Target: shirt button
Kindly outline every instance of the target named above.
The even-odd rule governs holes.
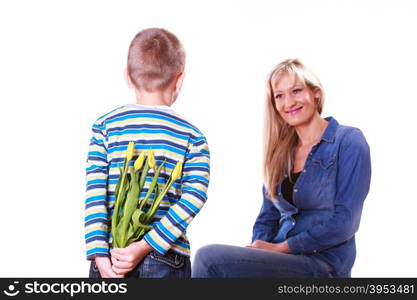
[[[306,173],[306,169],[305,170],[304,168],[303,173]]]
[[[298,189],[294,189],[294,192],[298,192]]]

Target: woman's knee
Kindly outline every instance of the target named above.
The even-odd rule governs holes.
[[[224,245],[214,244],[210,244],[212,245],[207,245],[200,248],[196,252],[192,266],[192,277],[210,277],[214,275],[210,273],[213,273],[216,265],[220,264],[220,261],[224,259],[225,247],[228,247]]]
[[[212,245],[207,245],[200,248],[198,250],[196,253],[194,261],[195,260],[196,261],[208,263],[216,259],[223,251],[224,245],[214,244],[210,244]]]

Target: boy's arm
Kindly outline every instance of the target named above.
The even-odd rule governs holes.
[[[91,260],[98,256],[109,256],[108,233],[108,228],[107,193],[108,163],[107,158],[106,136],[104,126],[97,122],[92,126],[92,134],[90,142],[86,168],[86,188],[85,211],[85,237],[87,252],[87,259]]]
[[[159,221],[153,224],[153,229],[148,232],[144,237],[145,241],[159,253],[164,254],[170,249],[172,244],[183,234],[190,223],[205,203],[207,196],[207,191],[209,183],[210,160],[210,156],[207,142],[204,136],[201,136],[194,140],[189,149],[185,157],[183,168],[182,180],[181,185],[182,192],[180,200],[170,208],[166,215]]]

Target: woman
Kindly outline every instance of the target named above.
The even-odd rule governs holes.
[[[318,78],[298,60],[287,60],[274,67],[267,80],[266,126],[265,135],[263,205],[254,225],[252,243],[246,247],[241,247],[222,245],[211,245],[201,248],[196,254],[193,267],[193,277],[350,277],[356,254],[355,233],[358,229],[364,200],[369,190],[371,171],[369,147],[361,131],[357,128],[340,125],[333,117],[321,118],[321,114],[324,100],[324,93]]]

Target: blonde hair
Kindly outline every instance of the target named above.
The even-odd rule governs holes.
[[[286,172],[291,177],[291,173],[294,164],[295,148],[298,142],[298,137],[294,127],[290,126],[281,116],[277,110],[275,104],[273,91],[272,87],[284,74],[295,75],[301,82],[305,86],[313,91],[320,90],[320,97],[316,99],[318,113],[321,114],[324,101],[324,92],[321,84],[317,77],[309,70],[297,59],[288,59],[277,65],[270,73],[267,78],[266,87],[265,121],[264,128],[264,159],[263,163],[264,177],[264,181],[267,197],[272,200],[276,200],[276,186],[284,177]]]

